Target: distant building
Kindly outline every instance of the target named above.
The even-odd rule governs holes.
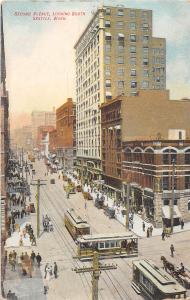
[[[40,151],[44,153],[46,152],[47,154],[46,148],[47,140],[46,142],[47,136],[48,135],[49,137],[49,133],[53,131],[54,129],[55,131],[55,127],[53,126],[40,126],[38,127],[37,138],[37,147],[39,150]]]
[[[15,149],[22,148],[26,151],[31,151],[33,148],[32,128],[31,126],[23,126],[22,128],[18,128],[13,130],[11,133],[11,139],[14,145]]]
[[[162,90],[166,89],[166,39],[153,37],[152,22],[152,10],[138,9],[119,7],[105,6],[97,10],[81,35],[75,45],[76,55],[76,104],[77,144],[77,169],[86,181],[90,178],[97,180],[101,179],[101,121],[99,105],[113,99],[119,95],[136,95],[138,91],[142,89],[147,90],[151,89]]]
[[[130,208],[137,212],[141,210],[144,218],[149,218],[157,226],[161,226],[162,222],[167,225],[170,222],[169,207],[172,195],[172,171],[173,167],[172,160],[174,160],[175,166],[175,201],[174,206],[175,222],[177,223],[181,217],[186,221],[190,221],[190,125],[189,121],[190,109],[190,100],[169,100],[169,91],[155,91],[140,91],[138,96],[133,97],[121,96],[110,102],[102,105],[101,109],[102,129],[102,162],[103,176],[107,192],[119,202],[122,198],[122,190],[130,187]],[[176,115],[184,117],[176,119]]]
[[[73,161],[75,158],[75,150],[76,144],[75,146],[76,140],[75,136],[76,132],[76,119],[75,104],[72,99],[73,98],[68,98],[66,102],[56,110],[56,133],[55,131],[50,134],[50,148],[54,153],[56,150],[57,158],[64,168],[69,169],[73,168]]]
[[[37,138],[38,127],[43,126],[54,126],[55,128],[56,122],[56,116],[55,111],[33,111],[31,115],[32,133],[34,145],[36,148]]]

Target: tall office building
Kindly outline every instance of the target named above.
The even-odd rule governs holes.
[[[156,38],[152,36],[152,10],[132,9],[121,7],[104,7],[97,10],[93,17],[78,40],[75,45],[76,55],[76,118],[77,140],[77,169],[85,179],[101,179],[101,127],[100,112],[99,105],[120,95],[137,95],[140,89],[166,89],[166,41],[162,38]]]

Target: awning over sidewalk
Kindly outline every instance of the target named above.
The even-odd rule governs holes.
[[[162,207],[162,214],[163,218],[170,219],[170,206],[168,205],[166,205]],[[181,218],[181,214],[179,210],[177,205],[174,205],[173,213],[173,217],[176,218]]]

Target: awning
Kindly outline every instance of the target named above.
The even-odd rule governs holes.
[[[124,34],[122,33],[118,33],[118,37],[123,38],[124,38]]]
[[[163,218],[170,219],[170,206],[168,205],[166,205],[162,207],[162,214]],[[174,205],[173,213],[173,217],[176,218],[181,218],[181,214],[179,210],[177,205]]]
[[[113,128],[118,129],[122,128],[121,127],[120,125],[117,125]]]
[[[52,154],[51,157],[54,158],[56,157],[56,154]]]
[[[105,32],[105,36],[107,36],[111,37],[111,33],[109,32]]]

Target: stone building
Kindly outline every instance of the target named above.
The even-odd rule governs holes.
[[[101,106],[102,129],[102,161],[103,175],[107,191],[119,201],[123,195],[121,191],[130,187],[130,202],[131,208],[138,212],[141,210],[144,218],[148,218],[152,220],[156,226],[161,226],[162,222],[168,224],[170,217],[169,207],[171,202],[172,192],[172,176],[173,168],[175,168],[174,185],[175,200],[174,203],[174,212],[176,225],[181,217],[186,221],[190,220],[190,188],[189,184],[190,180],[190,126],[189,122],[190,106],[190,99],[172,100],[169,99],[169,91],[147,91],[141,90],[136,97],[128,96],[121,96],[112,101]]]
[[[97,180],[101,179],[101,114],[99,108],[100,105],[122,94],[127,95],[136,95],[140,89],[165,89],[166,85],[166,39],[153,37],[152,26],[152,11],[148,10],[119,7],[104,6],[96,12],[75,45],[76,55],[76,115],[77,137],[77,170],[86,180],[90,179]]]

